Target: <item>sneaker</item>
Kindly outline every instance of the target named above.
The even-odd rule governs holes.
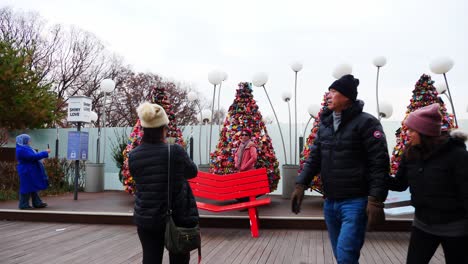
[[[34,208],[43,208],[47,207],[47,203],[42,203],[38,205],[34,205]]]

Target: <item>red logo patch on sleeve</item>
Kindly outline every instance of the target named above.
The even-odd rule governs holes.
[[[375,138],[380,139],[383,135],[384,134],[380,131],[376,130],[377,131],[374,131],[373,135]]]

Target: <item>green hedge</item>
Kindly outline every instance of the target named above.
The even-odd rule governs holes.
[[[60,159],[56,158],[44,159],[44,164],[49,180],[49,188],[41,192],[41,195],[56,195],[73,191],[73,181],[75,173],[75,165],[74,161],[69,161],[64,158]],[[19,178],[16,171],[16,162],[0,162],[0,201],[18,199],[19,183]],[[80,162],[80,175],[82,176],[79,180],[79,191],[82,191],[84,187],[84,181],[83,177],[85,170],[84,162]]]

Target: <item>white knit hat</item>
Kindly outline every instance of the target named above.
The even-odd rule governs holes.
[[[160,105],[156,104],[152,104],[148,102],[144,102],[138,106],[137,111],[138,116],[139,116],[142,127],[147,128],[156,128],[164,126],[169,124],[169,120],[165,111]]]

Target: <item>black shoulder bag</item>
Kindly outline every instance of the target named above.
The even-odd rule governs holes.
[[[165,246],[168,251],[175,254],[181,254],[186,253],[198,248],[198,252],[199,262],[201,261],[201,240],[200,229],[198,224],[194,227],[190,228],[180,227],[176,226],[173,220],[172,215],[172,205],[171,207],[172,190],[171,177],[173,180],[175,175],[174,170],[174,163],[171,157],[171,146],[172,145],[168,144],[168,159],[169,163],[168,176],[168,209],[166,217],[165,242]]]

